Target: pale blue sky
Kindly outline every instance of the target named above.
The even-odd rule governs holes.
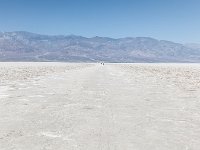
[[[44,34],[48,34],[53,35],[62,34],[66,35],[71,34],[79,35],[88,37],[97,36],[111,37],[115,38],[124,37],[135,37],[142,36],[168,40],[184,43],[196,42],[200,43],[200,0],[0,0],[0,31],[26,31]]]

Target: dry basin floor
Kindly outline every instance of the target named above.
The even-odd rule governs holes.
[[[19,63],[12,62],[8,63],[0,63],[0,150],[200,150],[200,64],[108,64],[102,65],[98,63],[94,64],[68,63]]]

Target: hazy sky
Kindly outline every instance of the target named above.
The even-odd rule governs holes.
[[[196,42],[200,43],[200,0],[0,0],[0,31],[27,31],[45,34],[71,34],[80,35],[88,37],[97,36],[103,36],[116,38],[123,37],[150,36],[158,39],[162,39],[185,43],[186,42]]]

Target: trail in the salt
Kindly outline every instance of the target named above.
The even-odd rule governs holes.
[[[64,150],[157,150],[197,150],[200,146],[200,116],[199,112],[200,106],[200,77],[200,66],[187,64],[182,65],[172,64],[105,64],[104,66],[100,64],[58,64],[51,68],[51,64],[44,64],[38,71],[43,69],[43,73],[23,79],[17,80],[9,78],[2,83],[4,89],[7,84],[7,90],[3,92],[6,97],[0,97],[0,150],[6,150]],[[27,65],[24,69],[34,72],[34,67]],[[23,64],[19,64],[17,67],[23,66]],[[31,65],[38,67],[34,63]],[[25,78],[28,75],[24,74]]]

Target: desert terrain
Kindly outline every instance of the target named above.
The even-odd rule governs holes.
[[[200,64],[105,64],[104,66],[98,63],[31,63],[23,62],[19,63],[12,62],[6,63],[2,62],[0,65],[0,150],[199,150],[200,146]]]

